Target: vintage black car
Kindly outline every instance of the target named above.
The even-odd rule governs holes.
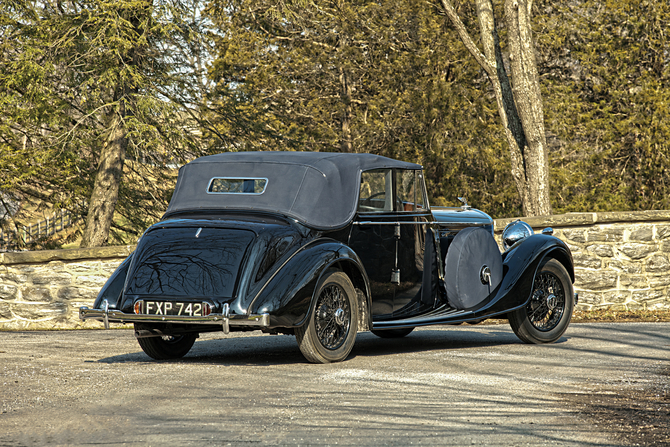
[[[93,308],[81,307],[80,318],[115,323],[133,323],[140,347],[153,359],[170,359],[185,356],[201,332],[261,330],[268,333],[294,334],[305,358],[315,363],[343,361],[351,352],[358,331],[369,331],[383,338],[404,337],[416,327],[440,324],[477,323],[489,318],[507,318],[518,337],[526,343],[552,343],[560,338],[568,326],[576,300],[572,256],[566,244],[549,234],[535,234],[527,224],[517,221],[508,226],[503,235],[505,250],[502,255],[493,237],[493,221],[487,214],[467,207],[430,209],[421,166],[370,154],[290,152],[241,152],[202,157],[185,165],[180,170],[173,197],[162,220],[145,231],[133,252],[117,269],[96,298]]]

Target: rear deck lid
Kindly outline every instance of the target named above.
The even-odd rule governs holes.
[[[238,229],[199,227],[173,227],[152,229],[143,235],[136,252],[125,286],[125,296],[137,296],[203,298],[233,297],[240,269],[247,249],[255,236],[255,232]]]

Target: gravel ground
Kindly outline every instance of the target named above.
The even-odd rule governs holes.
[[[670,344],[670,323],[574,324],[557,344],[539,346],[521,344],[507,325],[434,327],[418,330],[402,340],[382,340],[368,333],[359,334],[354,351],[346,362],[316,366],[304,362],[293,337],[251,334],[204,334],[184,360],[164,362],[151,361],[139,348],[131,331],[0,332],[0,446],[43,445],[357,445],[479,445],[568,446],[670,445],[668,375]]]

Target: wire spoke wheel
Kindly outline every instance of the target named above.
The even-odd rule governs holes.
[[[297,340],[301,351],[307,360],[314,363],[326,363],[342,361],[349,355],[355,341],[358,327],[358,302],[354,287],[348,277],[341,271],[332,271],[325,274],[317,288],[310,314],[306,323],[295,330]]]
[[[555,328],[560,322],[565,310],[566,298],[565,291],[558,277],[549,271],[542,271],[535,279],[533,295],[531,300],[526,308],[529,320],[534,327],[541,331],[549,331]]]
[[[539,268],[534,281],[530,300],[527,305],[508,314],[510,324],[516,335],[523,341],[527,343],[551,343],[557,341],[564,333],[570,322],[574,306],[574,292],[571,278],[564,266],[555,259],[549,259]]]
[[[315,326],[319,342],[327,349],[333,350],[338,348],[343,344],[345,340],[351,325],[351,311],[348,300],[346,299],[343,291],[339,285],[335,284],[330,284],[322,290],[316,304]]]

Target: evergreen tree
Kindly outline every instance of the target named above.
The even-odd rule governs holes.
[[[104,246],[113,227],[112,239],[121,242],[136,237],[149,222],[158,218],[166,203],[170,188],[168,164],[182,162],[187,155],[197,150],[197,138],[187,130],[195,127],[174,93],[185,83],[185,71],[170,58],[189,37],[184,4],[147,0],[92,0],[36,3],[18,0],[3,8],[0,71],[0,102],[3,112],[0,118],[0,170],[3,179],[0,187],[60,208],[69,209],[87,218],[81,246]]]
[[[541,70],[545,88],[547,123],[552,148],[554,205],[557,212],[580,211],[620,211],[670,208],[670,42],[666,34],[670,26],[670,5],[667,1],[651,0],[596,1],[584,0],[566,4],[544,1],[538,3],[537,28]]]
[[[213,0],[208,10],[218,29],[217,55],[210,73],[217,87],[210,98],[216,121],[221,135],[237,131],[228,124],[226,110],[242,108],[257,125],[237,134],[236,145],[222,143],[220,148],[242,150],[255,149],[369,152],[424,164],[433,204],[457,205],[456,197],[464,195],[474,204],[496,215],[519,215],[519,204],[495,123],[495,112],[489,106],[490,100],[465,80],[481,80],[480,68],[468,61],[463,48],[452,45],[453,34],[434,10],[417,0],[369,1],[325,1]]]

